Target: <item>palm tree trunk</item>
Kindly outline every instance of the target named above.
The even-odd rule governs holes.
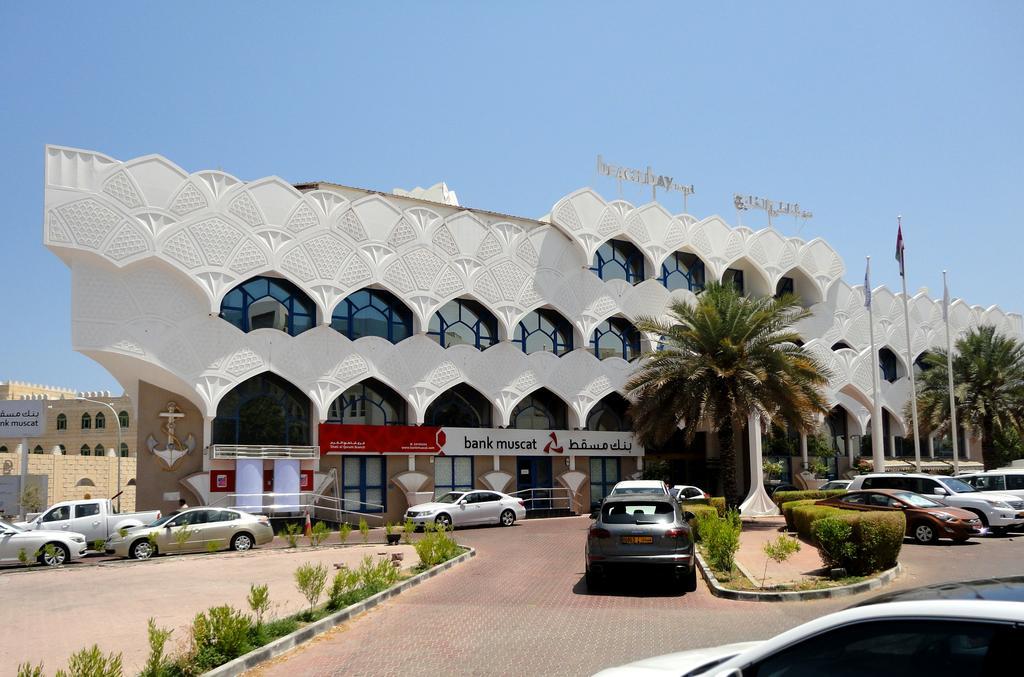
[[[982,420],[982,458],[985,470],[995,469],[998,465],[998,461],[994,443],[994,425],[990,416],[985,416]]]
[[[719,450],[721,462],[723,489],[727,507],[732,508],[738,506],[740,501],[736,488],[736,458],[734,446],[734,426],[731,418],[727,418],[718,432],[719,444]]]

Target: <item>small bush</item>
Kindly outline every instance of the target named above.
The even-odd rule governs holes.
[[[302,533],[302,529],[297,522],[289,522],[285,524],[284,534],[290,548],[296,548],[298,544],[298,539]]]
[[[415,524],[411,518],[407,518],[403,525],[403,537],[402,539],[405,544],[408,545],[412,543],[412,536],[415,531]]]
[[[263,621],[270,607],[269,589],[267,584],[257,585],[252,583],[250,587],[250,592],[247,597],[248,604],[255,617],[257,632],[263,625]]]
[[[361,535],[362,539],[364,545],[368,543],[370,529],[365,519],[361,517],[359,521],[358,528]]]
[[[790,509],[799,534],[816,545],[824,566],[845,568],[850,575],[866,575],[895,566],[901,549],[906,527],[905,516],[901,513],[874,511],[865,512],[841,510],[824,506],[802,505]]]
[[[165,677],[169,671],[171,662],[165,653],[166,644],[174,630],[159,628],[153,618],[149,618],[147,631],[150,650],[148,657],[139,677]]]
[[[712,497],[709,504],[717,509],[720,517],[724,517],[727,513],[727,509],[726,502],[724,497]]]
[[[828,568],[844,567],[849,572],[857,555],[856,545],[852,542],[853,528],[852,524],[839,516],[826,516],[812,523],[811,530],[821,558],[824,565]]]
[[[34,666],[29,663],[18,664],[17,673],[16,672],[17,677],[44,677],[43,664],[40,662],[39,664]]]
[[[689,504],[683,507],[684,511],[690,512],[694,515],[694,519],[690,520],[689,522],[694,531],[694,539],[699,540],[699,523],[702,515],[712,516],[717,519],[719,517],[717,509],[709,505]]]
[[[121,653],[104,656],[97,645],[93,645],[92,647],[78,651],[70,656],[67,670],[58,670],[55,677],[122,677],[123,673],[122,658]]]
[[[92,547],[91,549],[97,552],[103,552],[105,548],[105,541],[102,539],[96,539],[91,543]]]
[[[309,603],[309,611],[307,617],[312,618],[313,609],[321,596],[325,587],[328,573],[327,568],[324,564],[313,565],[307,562],[296,569],[294,576],[297,587]]]
[[[360,577],[359,572],[342,566],[335,575],[328,595],[327,608],[333,612],[356,602],[356,593],[360,586]]]
[[[860,518],[854,525],[854,536],[860,547],[860,562],[866,571],[882,571],[896,566],[906,530],[906,521],[903,513],[875,512],[860,513]]]
[[[781,510],[786,522],[787,531],[792,532],[796,531],[793,521],[793,510],[798,506],[815,504],[816,500],[814,499],[807,499],[803,500],[790,501],[781,505]]]
[[[369,596],[387,589],[398,581],[400,574],[399,568],[393,565],[390,560],[386,559],[377,560],[376,564],[370,556],[365,556],[357,572],[359,577],[361,589]]]
[[[429,568],[455,557],[462,551],[455,540],[449,536],[445,529],[439,524],[425,530],[424,537],[414,544],[422,567]]]
[[[847,490],[832,490],[828,491],[812,490],[806,491],[784,491],[776,492],[772,495],[772,499],[780,509],[784,503],[794,501],[811,499],[820,500],[847,493]]]
[[[253,627],[250,619],[241,612],[227,605],[211,607],[208,611],[196,615],[191,628],[192,636],[192,652],[188,658],[189,668],[201,672],[223,664],[253,649],[250,640]]]
[[[268,622],[263,628],[261,634],[262,638],[267,642],[277,638],[282,637],[296,631],[299,627],[299,622],[293,618],[283,618]]]
[[[352,526],[346,522],[341,525],[339,529],[339,536],[341,544],[345,544],[350,535],[352,530]]]
[[[816,521],[823,518],[831,516],[841,516],[852,512],[829,506],[822,506],[812,504],[798,506],[792,510],[793,529],[802,537],[814,543],[814,537],[812,531],[812,524]]]
[[[331,531],[330,527],[322,521],[317,521],[312,527],[311,532],[309,537],[311,545],[318,546],[329,538]]]
[[[707,553],[710,566],[715,570],[728,572],[733,569],[735,553],[739,545],[739,536],[741,529],[741,523],[739,513],[731,509],[724,518],[707,513],[701,515],[697,523],[701,541]]]
[[[222,549],[224,545],[223,541],[215,539],[206,543],[206,551],[211,554],[216,552]]]
[[[780,535],[773,541],[766,542],[763,546],[762,550],[766,556],[765,566],[763,572],[761,585],[763,588],[766,578],[766,573],[768,561],[770,560],[780,564],[786,561],[794,554],[800,551],[801,547],[800,543],[797,539],[784,535]]]

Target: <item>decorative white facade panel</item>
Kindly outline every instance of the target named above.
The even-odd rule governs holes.
[[[872,369],[863,289],[843,282],[844,262],[825,241],[788,238],[775,231],[731,227],[721,218],[668,213],[659,203],[636,206],[620,200],[608,202],[590,188],[562,197],[543,220],[522,219],[356,189],[300,191],[275,176],[247,183],[219,171],[185,172],[159,155],[121,162],[97,153],[59,147],[46,148],[44,242],[72,268],[73,347],[99,360],[131,391],[139,377],[188,396],[212,419],[223,394],[248,377],[270,369],[308,394],[321,421],[333,400],[348,387],[373,376],[405,396],[418,422],[436,396],[460,382],[473,386],[491,401],[504,424],[518,401],[542,386],[564,399],[577,426],[601,397],[621,389],[636,366],[618,358],[597,359],[588,343],[595,326],[610,317],[662,316],[673,299],[693,300],[690,291],[669,291],[656,279],[665,259],[677,250],[695,254],[705,263],[707,280],[719,279],[728,268],[743,269],[750,293],[771,294],[782,277],[790,277],[815,314],[799,326],[808,346],[832,368],[831,399],[846,408],[862,431],[867,421]],[[244,333],[218,316],[222,297],[241,282],[261,274],[288,278],[316,303],[318,326],[295,337],[268,328]],[[414,315],[414,335],[395,345],[374,336],[352,341],[329,327],[335,307],[350,294],[367,286],[386,289],[405,302]],[[483,351],[467,346],[441,347],[423,333],[435,311],[453,298],[473,298],[498,317],[500,344]],[[573,325],[576,349],[561,357],[548,353],[525,354],[508,340],[525,314],[542,306],[556,309]],[[629,240],[644,254],[649,279],[633,286],[620,280],[602,281],[589,268],[598,247],[610,238]],[[909,301],[914,355],[946,344],[940,301],[919,293]],[[905,355],[902,298],[882,286],[873,291],[876,343]],[[956,301],[950,308],[955,333],[987,323],[1016,336],[1024,336],[1022,316]],[[909,381],[882,382],[883,404],[900,430]],[[840,340],[851,347],[831,350]]]

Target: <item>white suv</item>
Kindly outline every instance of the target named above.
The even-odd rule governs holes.
[[[958,478],[912,473],[881,473],[856,476],[848,488],[849,492],[864,489],[891,489],[911,491],[923,495],[945,505],[962,508],[978,515],[984,525],[994,533],[1003,533],[1008,530],[1024,526],[1024,500],[1016,496],[1000,492],[980,491]]]
[[[1024,469],[1016,469],[1004,468],[975,473],[964,474],[957,477],[980,491],[996,491],[1024,498]]]
[[[617,496],[625,494],[648,494],[653,493],[671,495],[667,486],[662,480],[624,480],[615,484],[608,496]]]

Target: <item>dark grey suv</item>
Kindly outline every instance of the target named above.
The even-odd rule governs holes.
[[[586,580],[589,590],[598,589],[607,577],[618,571],[630,568],[638,570],[662,569],[673,574],[676,582],[686,592],[696,590],[696,576],[693,534],[687,521],[692,515],[684,511],[675,500],[664,494],[632,494],[607,497],[600,507],[596,518],[589,531],[586,546]]]

